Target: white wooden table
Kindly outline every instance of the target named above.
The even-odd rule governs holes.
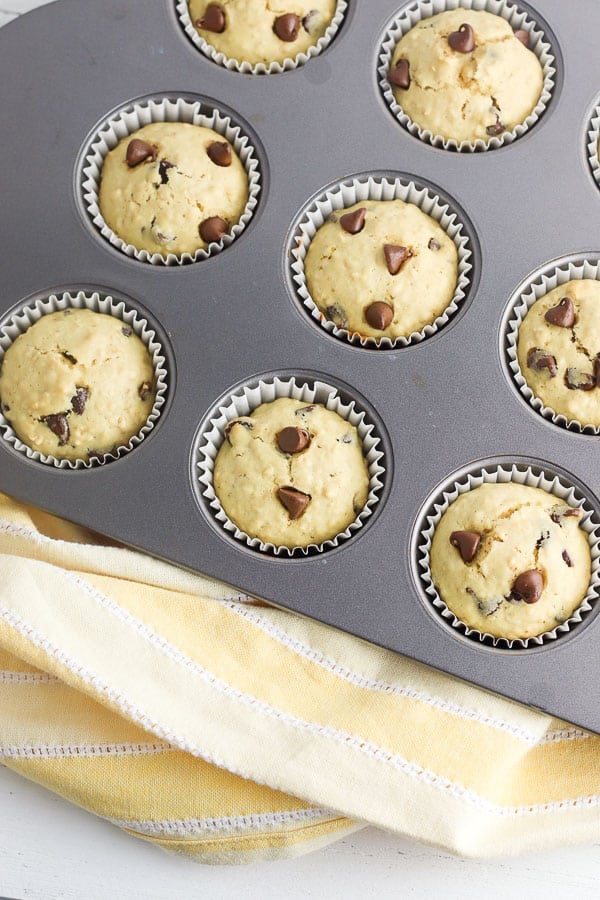
[[[108,900],[127,898],[142,900],[203,897],[212,900],[241,896],[248,898],[382,898],[411,897],[509,900],[513,897],[544,900],[577,896],[579,900],[598,897],[600,876],[600,844],[563,849],[509,860],[484,861],[460,859],[369,828],[342,840],[323,851],[294,860],[240,867],[206,867],[175,857],[121,833],[118,829],[80,810],[0,766],[0,898],[54,900]],[[42,4],[46,0],[0,0],[0,26]]]
[[[413,897],[445,900],[477,898],[492,900],[571,898],[598,900],[600,868],[600,845],[570,848],[508,860],[485,861],[460,859],[369,828],[336,843],[325,850],[293,860],[236,867],[202,866],[164,852],[122,833],[114,827],[82,811],[4,768],[0,768],[0,897],[41,900],[137,900],[249,898],[319,898],[323,900]]]

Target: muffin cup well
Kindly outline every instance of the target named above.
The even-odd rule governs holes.
[[[152,358],[156,387],[155,401],[147,420],[138,433],[132,436],[126,445],[119,446],[112,452],[107,452],[98,457],[74,459],[59,459],[32,449],[20,439],[0,409],[0,432],[3,438],[15,450],[25,455],[29,459],[59,468],[70,469],[92,468],[120,458],[140,444],[154,428],[166,400],[169,379],[164,352],[155,332],[147,320],[123,301],[97,292],[89,293],[80,291],[72,294],[68,292],[57,295],[51,294],[42,299],[20,307],[0,324],[0,367],[6,352],[20,334],[24,333],[43,316],[66,309],[85,309],[112,316],[121,320],[142,340]]]
[[[316,379],[305,379],[297,377],[277,377],[254,380],[238,388],[214,408],[201,427],[193,454],[193,486],[199,500],[211,519],[234,538],[254,550],[276,556],[305,556],[330,550],[352,537],[372,514],[380,498],[385,476],[385,462],[381,439],[367,413],[353,400],[344,400],[336,387]],[[316,403],[332,410],[356,428],[363,445],[363,454],[367,464],[369,476],[369,487],[367,501],[355,520],[342,532],[321,543],[298,547],[278,546],[249,535],[238,527],[226,514],[214,490],[213,475],[216,456],[225,438],[225,426],[233,419],[248,415],[260,405],[271,402],[282,397],[297,399],[307,404]]]
[[[291,275],[295,290],[304,307],[326,332],[355,346],[378,349],[395,349],[417,343],[434,334],[447,323],[463,301],[470,286],[472,265],[472,246],[465,226],[452,206],[431,188],[419,186],[409,179],[372,174],[355,176],[326,190],[318,196],[304,209],[292,230],[288,244],[291,263]],[[339,327],[325,317],[309,293],[304,270],[304,263],[311,241],[318,230],[333,212],[367,200],[385,201],[397,199],[413,204],[436,221],[454,242],[458,253],[457,282],[454,294],[446,309],[430,324],[426,325],[421,331],[393,339],[369,337]]]
[[[581,259],[577,261],[555,262],[537,274],[524,285],[518,288],[504,316],[502,329],[505,358],[509,374],[523,397],[544,418],[559,426],[585,434],[600,435],[600,427],[570,419],[548,407],[535,395],[527,383],[520,366],[517,353],[519,328],[532,305],[551,290],[572,280],[587,279],[600,281],[600,262],[590,254],[590,259]]]
[[[242,128],[227,115],[202,100],[158,96],[154,99],[146,99],[133,103],[111,115],[96,128],[84,152],[79,176],[81,197],[85,211],[96,230],[115,247],[130,257],[154,265],[181,265],[202,260],[219,252],[230,245],[246,228],[258,203],[261,186],[261,174],[256,150]],[[156,122],[179,122],[211,128],[230,142],[245,168],[248,179],[248,201],[240,219],[220,241],[211,243],[207,248],[198,248],[194,254],[189,253],[164,255],[137,249],[120,238],[106,223],[99,207],[99,189],[103,162],[108,153],[124,138],[146,125]]]
[[[598,532],[597,512],[583,492],[568,482],[565,477],[533,465],[501,464],[491,464],[475,467],[458,479],[452,479],[428,501],[418,527],[416,557],[418,576],[425,593],[425,599],[444,621],[459,632],[476,641],[489,646],[512,649],[522,649],[549,643],[565,635],[581,622],[597,600],[600,589],[600,540]],[[510,482],[540,488],[554,495],[557,499],[570,506],[583,508],[580,526],[587,535],[591,553],[591,576],[588,589],[580,605],[565,622],[548,632],[526,639],[510,639],[499,637],[471,628],[456,617],[440,596],[432,580],[430,568],[430,549],[435,530],[442,516],[459,495],[466,493],[483,484]]]
[[[483,151],[496,148],[512,142],[521,136],[537,122],[548,104],[555,86],[556,63],[549,40],[536,21],[526,12],[508,0],[423,0],[419,3],[413,3],[396,15],[387,26],[380,46],[378,72],[380,89],[386,102],[399,123],[414,136],[436,147],[463,152]],[[529,49],[537,56],[543,70],[543,85],[540,97],[535,107],[525,120],[511,131],[491,138],[487,142],[481,139],[460,142],[434,134],[427,129],[423,129],[406,114],[398,103],[388,82],[388,75],[395,47],[401,38],[420,21],[444,11],[460,8],[486,11],[505,18],[514,30],[524,29],[530,33]]]
[[[309,59],[322,53],[331,43],[344,19],[348,5],[347,0],[338,0],[333,18],[322,37],[305,52],[298,53],[295,58],[286,58],[283,62],[261,63],[254,64],[248,61],[231,58],[216,49],[199,34],[191,19],[187,0],[176,0],[175,6],[177,15],[184,32],[196,47],[207,57],[217,64],[231,71],[255,75],[276,74],[292,70],[305,64]]]

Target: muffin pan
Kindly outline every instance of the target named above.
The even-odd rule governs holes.
[[[423,577],[421,539],[435,498],[472,472],[499,466],[521,479],[530,471],[558,481],[585,505],[590,534],[600,524],[600,448],[597,435],[577,432],[545,419],[518,393],[507,354],[506,322],[516,293],[534,274],[572,258],[576,265],[598,260],[600,197],[587,150],[600,84],[600,60],[589,36],[600,26],[600,8],[591,0],[579,0],[576,14],[559,0],[518,5],[538,24],[551,45],[556,69],[551,97],[539,121],[511,143],[479,152],[451,152],[422,141],[397,122],[379,88],[381,44],[393,15],[418,3],[352,1],[332,44],[297,68],[279,74],[249,75],[220,66],[197,49],[181,27],[174,0],[149,3],[143,15],[123,0],[85,6],[80,0],[60,0],[20,18],[0,31],[0,75],[7,88],[1,101],[5,133],[0,150],[0,168],[4,181],[0,226],[4,256],[0,329],[16,310],[62,293],[110,296],[156,327],[167,374],[165,402],[152,428],[134,448],[106,464],[62,469],[19,452],[0,428],[0,489],[167,560],[224,580],[243,590],[600,733],[600,604],[593,590],[580,620],[541,645],[509,648],[489,645],[452,627],[431,601]],[[224,528],[214,514],[198,462],[206,443],[204,429],[236,395],[278,379],[311,389],[333,386],[344,403],[364,412],[379,440],[378,483],[369,515],[338,545],[293,556],[267,554]],[[302,302],[293,267],[299,221],[314,199],[338,186],[371,176],[415,185],[446,202],[464,227],[470,251],[463,294],[447,322],[409,345],[375,349],[356,345],[320,327]],[[154,264],[128,255],[105,239],[86,211],[82,185],[83,160],[99,127],[116,114],[154,99],[201,103],[240,124],[256,155],[261,180],[256,205],[236,240],[207,257],[174,265]]]

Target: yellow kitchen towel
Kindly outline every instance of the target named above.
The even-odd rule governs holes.
[[[312,851],[368,823],[468,856],[515,854],[562,844],[600,841],[600,738],[294,614],[266,606],[221,584],[102,540],[92,533],[0,495],[0,762],[139,837],[207,863],[241,863]],[[375,603],[374,595],[357,601]]]

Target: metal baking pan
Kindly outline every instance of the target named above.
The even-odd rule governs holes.
[[[123,0],[91,4],[62,0],[21,17],[0,32],[0,65],[2,129],[0,231],[3,253],[0,317],[29,298],[82,287],[124,298],[156,323],[164,342],[170,376],[169,398],[154,430],[135,450],[110,464],[82,470],[62,470],[31,461],[0,439],[0,489],[174,563],[223,579],[245,591],[337,627],[516,700],[600,732],[600,602],[571,633],[543,646],[518,651],[485,646],[448,627],[424,598],[415,557],[415,526],[430,496],[455,473],[485,460],[536,465],[580,487],[594,509],[598,509],[600,446],[598,437],[574,433],[545,421],[520,397],[505,368],[501,333],[503,312],[516,287],[533,271],[557,257],[598,255],[600,196],[586,157],[586,132],[600,84],[600,59],[593,36],[600,27],[600,7],[592,0],[579,0],[576,13],[561,0],[538,0],[531,13],[548,28],[557,62],[556,87],[541,121],[511,145],[481,153],[457,153],[434,148],[405,132],[387,108],[377,83],[378,52],[385,25],[402,4],[399,0],[351,1],[343,26],[327,51],[293,71],[260,77],[225,70],[202,55],[184,34],[170,0],[135,7]],[[267,372],[320,378],[363,403],[381,432],[386,463],[385,483],[374,514],[354,536],[330,552],[286,559],[260,554],[233,540],[209,518],[194,489],[192,452],[200,423],[223,395]],[[291,286],[288,257],[290,230],[308,200],[332,182],[372,171],[403,175],[441,190],[463,214],[472,234],[473,283],[459,310],[436,336],[399,350],[375,351],[351,346],[325,333],[303,310]],[[245,232],[220,254],[189,266],[151,266],[126,257],[96,233],[81,211],[76,167],[90,133],[111,111],[143,96],[199,96],[238,115],[256,139],[264,182],[258,208]]]

